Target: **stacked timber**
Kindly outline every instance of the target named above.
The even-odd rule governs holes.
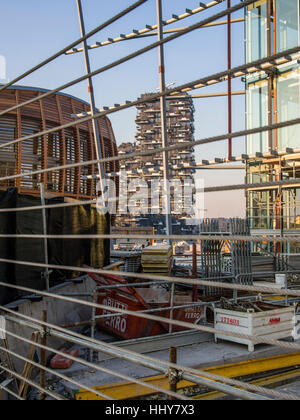
[[[150,246],[144,249],[142,253],[142,262],[143,272],[148,274],[169,276],[171,274],[173,257],[172,252],[172,247],[168,245],[164,245],[158,244],[160,245]]]

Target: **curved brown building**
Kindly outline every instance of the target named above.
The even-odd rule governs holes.
[[[0,177],[29,172],[62,165],[87,161],[95,159],[95,151],[92,125],[90,121],[54,133],[18,143],[14,145],[0,149]],[[40,100],[0,117],[0,144],[56,127],[76,120],[72,115],[90,111],[89,105],[85,102],[72,96],[59,93]],[[45,191],[51,193],[77,199],[89,199],[96,196],[96,181],[83,179],[85,175],[93,175],[97,172],[96,164],[79,168],[73,168],[56,171],[34,176],[30,175],[12,180],[0,181],[0,189],[17,188],[19,193],[40,194],[40,183],[44,183]],[[0,93],[0,111],[39,96],[47,90],[14,86]],[[115,138],[109,118],[101,117],[97,121],[101,138],[103,157],[115,156],[118,154]],[[117,161],[103,165],[106,173],[119,171],[119,163]]]

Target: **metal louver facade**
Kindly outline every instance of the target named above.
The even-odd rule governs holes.
[[[0,178],[26,173],[63,165],[84,162],[95,159],[94,135],[90,121],[54,133],[23,141],[7,147],[0,148]],[[90,111],[89,105],[83,101],[65,94],[56,94],[27,105],[0,117],[0,145],[19,138],[32,135],[42,131],[51,129],[74,121],[74,114],[79,114]],[[0,180],[0,189],[17,188],[19,193],[40,194],[40,183],[43,183],[46,192],[76,199],[89,199],[96,196],[96,179],[84,179],[84,175],[93,175],[97,173],[96,164],[82,167],[64,169],[36,175],[30,175],[10,180]],[[41,95],[46,90],[31,88],[19,87],[15,86],[0,94],[0,112]],[[102,117],[97,120],[100,132],[103,157],[117,156],[118,152],[112,127],[108,118]],[[119,172],[119,162],[115,161],[103,165],[106,173]]]

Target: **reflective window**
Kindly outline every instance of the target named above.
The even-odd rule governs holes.
[[[300,68],[279,77],[277,81],[277,114],[278,122],[283,122],[299,118],[300,114]],[[278,149],[283,150],[288,147],[295,148],[299,147],[300,141],[300,125],[293,125],[295,126],[286,127],[278,130]]]
[[[298,42],[299,10],[298,11],[299,0],[276,0],[276,24],[277,34],[276,38],[277,46],[277,52],[279,52],[298,46]]]
[[[247,91],[247,129],[257,128],[264,126],[268,124],[268,81],[261,81],[254,84],[249,85]],[[255,134],[247,137],[247,154],[254,154],[257,152],[261,152],[263,153],[268,151],[268,135],[269,134],[266,132]]]
[[[247,62],[251,62],[265,57],[267,56],[267,4],[266,0],[259,1],[253,5],[257,7],[249,6],[247,11],[246,24],[246,30],[247,32],[246,36],[247,40]]]
[[[299,44],[299,0],[276,0],[272,8],[271,21],[271,31],[273,34],[274,26],[274,18],[276,26],[276,37],[271,35],[271,50],[275,52],[274,43],[276,38],[276,52],[280,52],[298,46]],[[268,9],[266,0],[259,0],[248,7],[246,14],[246,58],[247,62],[258,60],[267,56],[268,48]]]

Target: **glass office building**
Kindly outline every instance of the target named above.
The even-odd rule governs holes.
[[[247,129],[260,127],[292,120],[300,117],[300,61],[296,58],[289,63],[274,67],[265,72],[261,71],[246,77],[246,113]],[[259,0],[246,9],[246,57],[248,63],[299,46],[299,0]],[[296,153],[300,146],[300,125],[291,126],[248,136],[246,142],[247,154],[253,157],[247,162],[247,184],[255,184],[300,178],[300,155]],[[300,227],[300,185],[286,185],[281,188],[277,187],[255,187],[247,191],[247,210],[253,233],[275,233],[279,235],[298,234]],[[299,245],[284,245],[275,251],[283,252],[300,252]],[[274,251],[271,243],[269,251]]]

